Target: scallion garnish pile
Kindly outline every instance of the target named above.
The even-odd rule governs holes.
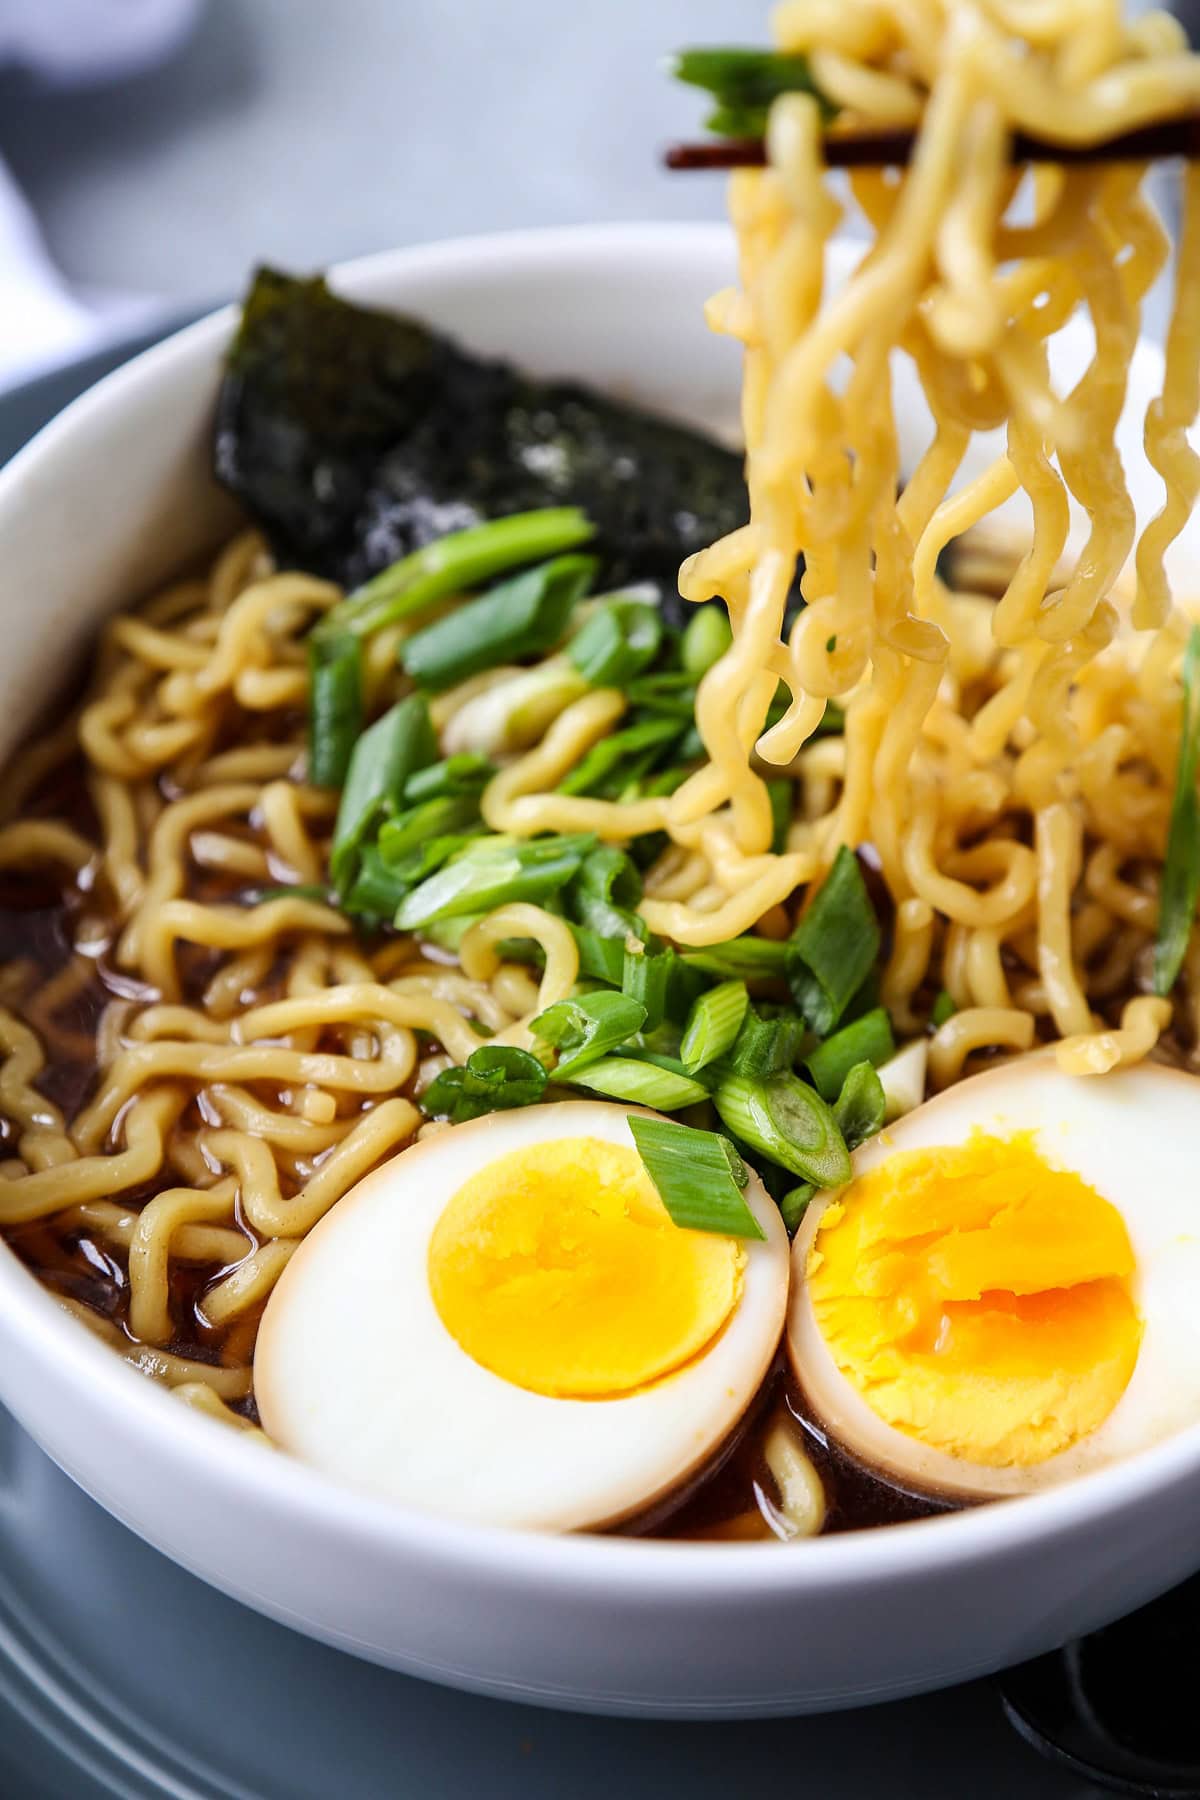
[[[560,784],[562,793],[628,800],[672,792],[704,757],[694,722],[695,685],[731,641],[724,608],[704,605],[679,629],[667,623],[654,585],[596,594],[590,523],[577,508],[519,514],[450,535],[388,569],[332,610],[310,636],[310,776],[342,791],[329,857],[330,898],[364,930],[399,929],[452,952],[473,921],[510,902],[534,902],[565,919],[579,948],[578,988],[531,1022],[535,1052],[482,1041],[465,1065],[440,1072],[419,1099],[425,1113],[457,1123],[573,1090],[688,1117],[686,1125],[637,1121],[638,1148],[673,1217],[691,1227],[753,1234],[757,1229],[742,1194],[745,1155],[759,1170],[793,1230],[812,1192],[847,1180],[850,1150],[882,1125],[886,1098],[876,1070],[896,1051],[888,1018],[875,997],[881,931],[855,856],[843,849],[786,942],[753,935],[700,950],[680,950],[651,936],[639,912],[643,870],[662,847],[657,837],[636,838],[623,850],[584,832],[517,839],[487,830],[480,797],[502,758],[535,742],[561,709],[593,688],[620,688],[629,703],[621,728],[589,749]],[[364,729],[368,639],[396,630],[396,657],[414,689]],[[780,847],[792,812],[792,783],[770,782]],[[439,696],[463,687],[440,739],[433,720]],[[530,944],[504,946],[506,956],[528,959]],[[833,708],[823,729],[841,729]]]

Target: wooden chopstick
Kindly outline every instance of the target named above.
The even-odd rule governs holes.
[[[1083,145],[1056,144],[1018,132],[1012,139],[1011,160],[1016,163],[1090,164],[1126,161],[1145,161],[1180,157],[1190,160],[1200,159],[1200,116],[1193,115],[1144,127],[1099,143]],[[907,128],[864,131],[829,132],[824,139],[824,161],[831,168],[903,166],[908,162],[915,142],[915,133]],[[669,146],[662,157],[666,168],[676,171],[701,171],[764,166],[767,158],[763,139],[715,139],[708,142],[679,143]]]

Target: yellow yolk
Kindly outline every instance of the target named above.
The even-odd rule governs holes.
[[[431,1296],[445,1327],[472,1359],[517,1386],[549,1396],[601,1398],[625,1394],[659,1380],[697,1355],[716,1337],[737,1307],[745,1255],[735,1240],[674,1226],[634,1149],[593,1138],[557,1139],[512,1152],[482,1167],[458,1189],[442,1212],[430,1242],[428,1268]]]
[[[1031,1132],[1003,1140],[978,1133],[961,1146],[898,1152],[853,1182],[821,1218],[807,1272],[813,1315],[838,1367],[876,1413],[890,1425],[947,1454],[991,1466],[1033,1465],[1065,1449],[1100,1425],[1121,1398],[1136,1363],[1142,1328],[1128,1286],[1136,1264],[1121,1214],[1075,1173],[1051,1167],[1037,1152]]]

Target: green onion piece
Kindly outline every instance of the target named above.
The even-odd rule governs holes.
[[[362,637],[424,609],[435,602],[469,590],[509,570],[573,549],[594,537],[594,528],[582,509],[567,507],[542,509],[512,515],[449,534],[390,565],[332,609],[315,629],[322,637],[347,629]]]
[[[645,1009],[634,1000],[612,990],[603,990],[577,998],[558,1001],[532,1021],[530,1029],[537,1038],[559,1050],[559,1058],[555,1071],[555,1079],[566,1079],[626,1042],[640,1031],[645,1018]]]
[[[566,655],[591,687],[623,687],[652,662],[660,647],[663,635],[662,618],[657,606],[632,598],[619,596],[598,604],[568,644]]]
[[[601,846],[586,856],[565,897],[568,909],[577,922],[604,936],[623,940],[630,935],[645,940],[647,930],[636,909],[642,897],[643,885],[639,870],[626,853],[612,846]],[[615,985],[621,984],[619,957]]]
[[[452,1124],[460,1124],[494,1111],[510,1109],[536,1103],[542,1098],[548,1079],[546,1070],[534,1056],[518,1048],[500,1045],[484,1045],[471,1053],[465,1066],[444,1069],[421,1095],[420,1104],[429,1117],[448,1117]]]
[[[572,609],[591,584],[597,565],[595,557],[578,554],[560,556],[507,580],[409,637],[399,648],[399,660],[410,677],[427,691],[443,690],[501,662],[512,662],[550,650],[560,641]]]
[[[680,659],[683,669],[693,680],[697,680],[724,655],[732,643],[733,635],[727,612],[722,604],[704,604],[694,611],[683,633],[680,645]]]
[[[869,1062],[864,1061],[855,1065],[847,1074],[834,1108],[834,1114],[847,1148],[853,1150],[864,1141],[877,1133],[884,1123],[886,1111],[886,1095],[879,1075]]]
[[[1197,792],[1197,767],[1200,760],[1200,626],[1193,626],[1183,660],[1182,679],[1183,689],[1182,724],[1175,785],[1160,892],[1160,915],[1154,955],[1153,986],[1155,994],[1166,997],[1174,986],[1191,937],[1200,887],[1200,797]]]
[[[623,962],[621,985],[623,993],[641,1004],[645,1010],[644,1030],[651,1033],[662,1023],[666,1009],[668,986],[672,970],[672,959],[668,953],[651,951],[641,947],[634,948],[637,939],[626,940]]]
[[[673,1222],[679,1227],[730,1236],[762,1239],[765,1235],[743,1195],[749,1174],[735,1148],[723,1136],[670,1121],[630,1115],[628,1122],[638,1153]]]
[[[620,987],[623,975],[625,951],[623,938],[605,935],[592,928],[568,921],[569,927],[576,942],[579,955],[579,977],[603,981],[614,987]]]
[[[880,928],[855,854],[844,846],[840,848],[832,868],[798,924],[787,944],[787,971],[795,1002],[811,1027],[823,1038],[831,1033],[876,962],[881,942]]]
[[[930,1022],[935,1029],[939,1028],[951,1018],[957,1010],[954,1000],[949,991],[944,988],[938,992],[933,1003],[930,1016]]]
[[[708,91],[718,104],[706,122],[708,128],[730,137],[761,137],[765,132],[770,105],[778,96],[791,92],[805,92],[817,97],[827,117],[832,111],[813,81],[807,58],[800,54],[733,47],[688,49],[678,53],[671,61],[670,70],[678,80]]]
[[[365,845],[361,854],[358,874],[343,904],[347,912],[380,921],[392,919],[402,900],[417,887],[474,842],[471,837],[460,834],[448,834],[429,838],[400,857],[393,859],[385,856],[378,845]]]
[[[761,1082],[730,1072],[719,1083],[714,1098],[719,1115],[731,1133],[785,1169],[817,1187],[838,1187],[849,1179],[851,1162],[834,1114],[816,1092],[791,1074],[781,1073]]]
[[[772,779],[765,782],[772,815],[772,852],[778,856],[786,852],[788,831],[792,821],[796,788],[789,779]]]
[[[310,636],[308,646],[309,680],[308,715],[308,776],[312,784],[319,787],[342,788],[353,751],[363,725],[363,700],[360,641],[350,632],[337,632],[324,637]]]
[[[625,763],[647,751],[659,752],[680,736],[680,722],[672,717],[657,716],[640,722],[594,744],[560,783],[557,791],[566,794],[588,794],[593,792]]]
[[[436,873],[424,881],[402,901],[393,920],[399,930],[421,930],[433,922],[468,913],[485,912],[516,901],[540,902],[557,891],[576,873],[585,854],[596,842],[589,833],[513,843],[500,838],[484,838],[469,846]]]
[[[398,806],[406,780],[416,770],[433,761],[437,754],[437,742],[424,698],[412,694],[395,705],[358,738],[351,757],[334,829],[330,862],[334,882],[344,892],[352,882],[359,850],[385,808]]]
[[[842,1091],[844,1081],[856,1064],[865,1062],[874,1068],[887,1061],[895,1052],[895,1043],[888,1012],[880,1007],[864,1014],[819,1045],[806,1057],[806,1065],[815,1085],[824,1099],[833,1103]]]
[[[667,671],[642,676],[629,683],[625,693],[632,708],[642,708],[676,717],[685,725],[694,723],[695,683],[691,675],[678,671]]]
[[[780,1212],[789,1237],[794,1237],[809,1203],[817,1190],[812,1183],[806,1182],[794,1186],[782,1195],[778,1202]]]
[[[765,1016],[752,1006],[748,1006],[727,1060],[732,1072],[756,1080],[763,1080],[778,1073],[791,1072],[805,1049],[810,1036],[803,1020],[787,1008]]]
[[[682,1072],[646,1058],[609,1055],[566,1078],[571,1085],[584,1087],[607,1097],[664,1111],[670,1111],[708,1099],[708,1089]]]
[[[417,771],[404,784],[403,799],[406,805],[413,806],[432,799],[479,794],[496,772],[495,766],[487,757],[465,751]]]
[[[680,1048],[680,1059],[690,1074],[717,1060],[732,1048],[745,1017],[748,1004],[748,993],[743,981],[729,980],[714,987],[697,999],[689,1015]]]
[[[463,832],[467,827],[480,825],[477,796],[465,794],[460,796],[446,795],[409,807],[392,818],[386,819],[380,829],[377,841],[379,851],[386,862],[396,864],[433,839]]]
[[[693,967],[720,978],[732,978],[749,980],[784,976],[787,964],[787,943],[749,935],[732,940],[723,941],[701,949],[683,952],[684,960]]]

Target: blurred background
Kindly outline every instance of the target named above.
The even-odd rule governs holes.
[[[604,219],[715,218],[724,204],[720,179],[670,180],[656,165],[656,149],[668,137],[696,132],[704,99],[674,88],[659,66],[666,53],[688,42],[761,40],[766,16],[762,0],[606,0],[604,5],[567,5],[555,0],[290,0],[0,0],[0,387],[109,336],[231,297],[259,259],[301,270],[387,246],[483,230]]]
[[[156,327],[238,293],[255,261],[273,260],[299,272],[374,249],[467,232],[591,220],[714,218],[724,207],[719,177],[668,178],[656,164],[663,140],[696,132],[704,102],[663,77],[662,58],[685,43],[764,41],[767,0],[575,0],[269,0],[0,0],[0,389],[128,332]],[[1177,11],[1200,14],[1200,0],[1177,0]]]

